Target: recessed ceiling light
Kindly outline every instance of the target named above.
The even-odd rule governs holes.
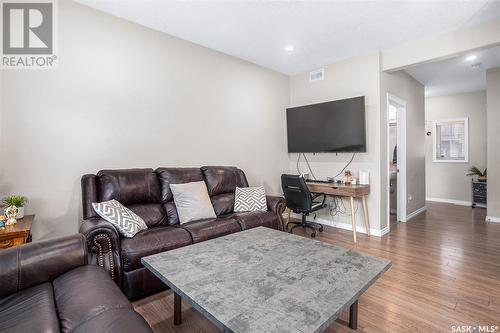
[[[292,45],[287,45],[286,44],[285,49],[287,52],[292,52],[294,50],[294,46]]]
[[[470,55],[466,57],[466,61],[473,61],[477,59],[477,56],[475,55]]]

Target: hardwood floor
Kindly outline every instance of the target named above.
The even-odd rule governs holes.
[[[359,300],[359,332],[452,332],[452,326],[474,325],[500,326],[500,224],[486,223],[484,209],[427,202],[428,211],[405,223],[391,222],[391,232],[383,237],[368,237],[359,233],[357,246],[353,245],[351,232],[327,227],[317,239],[340,246],[354,248],[365,253],[386,258],[392,261],[393,265]],[[183,302],[183,324],[177,328],[173,324],[173,297],[170,290],[133,303],[135,309],[145,317],[155,332],[218,332],[217,328],[196,311]],[[347,326],[348,314],[346,311],[326,332],[352,332]]]

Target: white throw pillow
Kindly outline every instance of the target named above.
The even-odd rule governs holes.
[[[216,218],[216,215],[210,199],[206,185],[204,181],[195,182],[180,184],[170,184],[170,189],[171,189],[179,218],[181,224],[192,221],[209,218]]]
[[[147,226],[143,219],[124,206],[119,201],[114,200],[98,203],[92,203],[92,205],[97,214],[110,223],[124,236],[130,238],[134,237],[139,232],[147,229]]]
[[[267,204],[265,191],[263,186],[257,187],[245,187],[241,188],[236,186],[234,212],[242,212],[263,211],[267,211]]]

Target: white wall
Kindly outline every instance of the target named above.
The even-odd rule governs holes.
[[[359,96],[366,96],[367,149],[367,153],[358,153],[349,169],[356,173],[360,170],[370,171],[371,193],[367,198],[371,229],[380,230],[380,205],[379,156],[379,133],[378,129],[379,117],[379,57],[378,54],[348,60],[325,66],[325,77],[324,81],[309,82],[308,72],[290,77],[290,106],[297,106],[334,100]],[[334,176],[343,168],[350,159],[353,154],[343,153],[338,155],[331,153],[323,153],[315,155],[307,154],[312,168],[317,178],[322,179]],[[342,215],[333,217],[325,210],[318,213],[318,217],[327,220],[332,225],[338,225],[349,229],[351,222],[350,215]],[[289,154],[290,160],[289,164],[290,172],[296,173],[296,166],[297,154]],[[364,229],[363,224],[362,208],[358,202],[357,223],[360,230]],[[307,171],[306,164],[303,159],[299,166],[302,173]],[[346,200],[346,209],[350,212],[349,204]]]
[[[387,147],[387,93],[393,95],[405,101],[406,103],[406,183],[408,200],[407,201],[407,216],[426,206],[425,205],[425,184],[426,180],[425,169],[425,143],[424,139],[425,121],[425,87],[404,71],[398,71],[393,73],[382,72],[380,81],[381,105],[381,118],[380,122],[381,140],[380,144],[381,146],[380,154],[381,158],[381,181],[383,185],[381,193],[381,214],[382,224],[387,223],[387,191],[386,186],[388,174],[387,171],[387,158],[388,154]]]
[[[52,237],[77,232],[81,213],[80,176],[86,173],[92,173],[104,168],[221,165],[237,165],[245,171],[252,185],[264,184],[269,193],[280,193],[280,174],[290,166],[286,152],[285,109],[289,101],[288,77],[252,64],[128,22],[69,1],[59,1],[59,68],[52,70],[12,70],[2,73],[2,95],[1,150],[3,174],[0,180],[0,192],[22,194],[29,197],[28,213],[36,213],[33,238]]]
[[[458,55],[472,50],[491,47],[500,44],[500,20],[494,20],[477,26],[466,28],[436,36],[428,37],[413,41],[397,47],[383,51],[383,58],[382,67],[384,71],[393,71],[398,70],[421,63],[444,59]]]
[[[471,177],[467,176],[468,170],[471,166],[477,166],[483,171],[486,167],[486,91],[473,92],[426,98],[426,131],[433,131],[432,125],[433,121],[443,119],[465,117],[469,118],[469,163],[455,163],[433,162],[433,137],[434,133],[426,138],[426,194],[427,198],[461,201],[465,203],[470,203],[471,199]]]
[[[486,76],[487,78],[487,133],[487,161],[488,173],[487,214],[490,219],[500,223],[500,137],[499,133],[500,115],[500,67],[496,68],[487,70]]]

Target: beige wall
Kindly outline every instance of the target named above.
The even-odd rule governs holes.
[[[366,96],[367,149],[367,153],[358,153],[349,169],[357,174],[359,170],[370,171],[371,193],[368,197],[368,205],[371,229],[380,230],[380,205],[379,156],[379,134],[377,125],[379,121],[379,57],[377,53],[372,55],[348,60],[325,66],[325,77],[324,81],[309,82],[308,72],[290,77],[290,106],[297,106],[359,96]],[[321,153],[317,155],[307,154],[312,168],[317,178],[323,179],[334,176],[343,168],[350,159],[353,154],[343,153],[337,155],[332,153]],[[326,220],[330,225],[342,225],[348,228],[351,222],[350,215],[338,215],[333,217],[326,210],[318,212],[318,217]],[[289,166],[291,172],[296,173],[296,166],[297,154],[289,154],[290,161]],[[357,216],[358,229],[363,229],[362,207],[358,203]],[[302,172],[307,172],[306,163],[302,160],[299,167]],[[349,211],[349,205],[346,200],[345,205]]]
[[[406,172],[407,194],[408,198],[407,203],[407,215],[411,214],[425,206],[425,150],[424,146],[425,114],[425,95],[424,86],[404,71],[397,71],[399,72],[389,73],[382,72],[380,81],[381,105],[381,118],[380,123],[381,139],[380,146],[381,148],[380,155],[381,180],[382,184],[387,184],[387,158],[388,154],[387,147],[387,93],[393,95],[405,101],[406,105]],[[383,225],[387,223],[387,190],[384,185],[381,189],[381,217]]]
[[[471,202],[471,177],[466,176],[468,169],[472,166],[476,166],[483,170],[486,166],[486,91],[474,92],[426,98],[426,131],[433,131],[432,125],[433,121],[441,119],[465,117],[469,118],[469,163],[446,163],[433,161],[433,136],[426,137],[426,197],[430,199],[440,199],[456,201],[463,201],[465,205]]]
[[[488,177],[487,214],[493,221],[500,222],[500,137],[499,133],[500,117],[500,67],[489,69],[486,74],[487,78],[487,155]]]
[[[272,71],[108,15],[69,1],[60,1],[59,6],[59,68],[52,70],[13,70],[4,72],[1,80],[2,96],[1,150],[3,173],[0,183],[1,193],[18,193],[30,197],[28,212],[37,214],[33,238],[52,237],[77,232],[81,211],[80,178],[82,174],[105,168],[220,165],[236,165],[246,171],[250,183],[254,185],[264,184],[268,193],[281,193],[279,176],[289,165],[286,149],[285,109],[289,101],[288,78]]]

